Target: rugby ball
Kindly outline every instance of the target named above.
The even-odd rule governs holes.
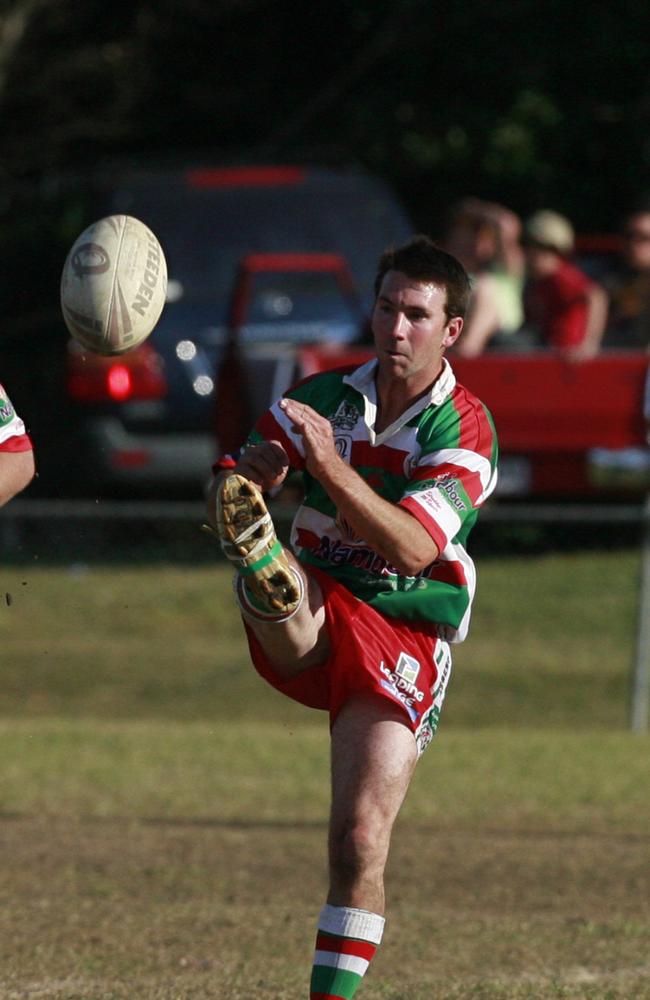
[[[163,251],[156,236],[142,221],[129,215],[111,215],[94,223],[84,230],[71,247],[63,267],[60,289],[60,300],[64,321],[72,337],[86,349],[104,355],[118,355],[130,351],[142,343],[154,330],[164,307],[167,287],[167,267]]]

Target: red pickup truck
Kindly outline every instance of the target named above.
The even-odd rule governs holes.
[[[492,350],[473,360],[449,354],[457,379],[486,403],[495,420],[500,446],[498,497],[558,500],[639,500],[650,488],[650,452],[644,408],[649,356],[642,350],[605,350],[592,361],[571,362],[549,351],[520,351]],[[294,343],[284,351],[272,344],[266,357],[259,351],[244,361],[237,345],[254,297],[254,281],[261,275],[300,272],[319,273],[338,285],[342,300],[354,291],[344,259],[331,255],[256,255],[243,259],[234,292],[230,329],[233,356],[222,369],[226,376],[220,388],[217,435],[223,450],[232,450],[241,444],[242,427],[250,426],[272,399],[284,391],[293,380],[329,368],[360,364],[372,357],[372,347],[349,343]],[[611,237],[591,238],[581,244],[583,254],[591,254],[597,263],[616,253],[618,244]],[[242,365],[234,364],[239,355]]]
[[[499,496],[546,499],[636,499],[650,487],[650,455],[644,411],[644,395],[649,356],[640,351],[604,352],[592,361],[568,362],[548,352],[510,353],[493,351],[473,360],[449,356],[458,380],[485,402],[494,417],[501,448]],[[328,368],[362,362],[371,356],[370,348],[329,349],[312,347],[300,351],[300,368],[304,375]]]

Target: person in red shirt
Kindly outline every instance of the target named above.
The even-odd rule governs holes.
[[[627,211],[622,221],[620,257],[611,271],[603,276],[603,284],[609,296],[609,313],[604,343],[608,347],[629,349],[646,350],[650,349],[650,200],[646,199]]]
[[[23,423],[16,413],[4,389],[0,383],[0,507],[29,485],[35,473],[35,467],[32,443]]]
[[[527,327],[534,329],[543,344],[575,361],[595,356],[599,349],[607,319],[608,299],[604,290],[569,260],[574,246],[574,233],[571,224],[564,216],[549,210],[540,210],[530,217],[524,227],[523,243],[526,257],[527,279],[524,291],[524,307]]]

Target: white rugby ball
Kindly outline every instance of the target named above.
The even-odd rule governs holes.
[[[65,261],[61,279],[60,298],[64,321],[72,337],[88,350],[105,355],[123,354],[140,345],[154,330],[164,307],[167,287],[167,267],[163,251],[154,233],[141,220],[128,215],[111,215],[92,224],[76,239]]]

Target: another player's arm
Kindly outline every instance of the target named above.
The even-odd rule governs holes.
[[[383,499],[365,482],[359,474],[340,458],[335,448],[331,426],[328,420],[306,405],[287,398],[280,404],[303,440],[307,469],[322,485],[341,514],[357,533],[377,552],[391,563],[403,575],[414,576],[437,558],[439,549],[423,525],[406,510]]]
[[[26,488],[33,479],[35,472],[34,454],[31,450],[13,452],[9,451],[0,451],[0,508],[14,496]]]

